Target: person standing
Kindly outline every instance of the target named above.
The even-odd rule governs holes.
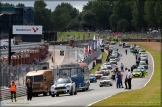
[[[117,88],[120,88],[121,80],[121,75],[119,71],[117,74]]]
[[[32,100],[32,81],[31,83],[30,79],[28,79],[26,84],[27,88],[27,98],[28,102],[30,100]]]
[[[127,48],[125,51],[125,52],[127,56]]]
[[[132,74],[130,71],[130,68],[128,71],[128,76],[127,74],[128,78],[127,76],[128,80],[128,86],[129,88],[127,89],[131,89],[131,86]]]
[[[125,68],[125,72],[126,70],[125,75],[125,89],[128,89],[127,85],[128,87],[128,77],[127,79],[128,74],[128,70],[129,69]]]
[[[121,63],[121,71],[123,71],[124,65],[125,64]]]
[[[14,81],[12,81],[10,85],[11,98],[11,99],[13,103],[13,96],[14,94],[15,103],[16,101],[16,85]]]
[[[115,70],[111,71],[112,75],[112,80],[115,81],[115,71],[113,71]]]
[[[137,58],[137,55],[135,55],[137,61],[138,56]]]
[[[123,75],[120,71],[121,79],[120,84],[122,88],[124,88],[123,85],[122,78],[123,80]]]

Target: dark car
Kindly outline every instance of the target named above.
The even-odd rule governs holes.
[[[94,74],[90,74],[89,76],[90,78],[90,82],[97,82],[97,80]]]

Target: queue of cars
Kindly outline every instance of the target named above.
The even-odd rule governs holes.
[[[135,77],[133,78],[138,77],[144,78],[142,77],[148,76],[148,70],[147,72],[148,66],[148,56],[146,50],[144,50],[140,49],[140,47],[135,45],[131,45],[130,50],[134,51],[132,52],[137,52],[137,54],[136,54],[138,57],[137,61],[136,59],[136,64],[132,66],[134,66],[134,68],[132,73],[132,77]]]

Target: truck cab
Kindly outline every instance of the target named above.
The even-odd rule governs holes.
[[[43,96],[45,96],[49,94],[50,96],[51,92],[50,90],[52,83],[53,85],[54,78],[52,72],[52,70],[39,70],[37,71],[31,71],[26,74],[26,82],[28,78],[29,80],[30,78],[30,82],[31,81],[33,85],[32,90],[33,88],[32,93],[33,91],[33,96],[38,96],[39,94],[43,94]]]

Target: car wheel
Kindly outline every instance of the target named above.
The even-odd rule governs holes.
[[[112,84],[109,85],[112,86]]]
[[[89,90],[89,87],[87,87],[86,90]]]
[[[97,82],[97,79],[94,81]]]
[[[75,88],[74,96],[75,95],[77,95],[77,89]]]
[[[74,91],[75,90],[71,89],[70,95],[74,95]]]
[[[59,94],[56,94],[56,97],[59,97]]]
[[[49,91],[49,95],[51,95],[51,91]]]
[[[55,97],[54,93],[52,96],[51,94],[51,97]]]
[[[43,96],[47,96],[47,93],[45,92],[43,92]]]
[[[103,87],[101,84],[100,87]]]

